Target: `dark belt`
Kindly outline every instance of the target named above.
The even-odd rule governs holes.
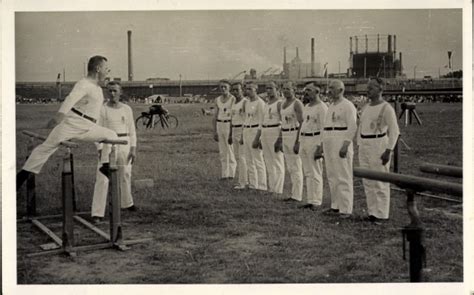
[[[243,126],[242,124],[238,125],[232,125],[233,128],[239,128]]]
[[[232,120],[221,120],[217,119],[217,122],[226,123],[230,122]]]
[[[96,119],[93,118],[85,114],[84,114],[78,110],[74,108],[72,108],[71,111],[76,114],[84,118],[93,122],[94,123],[96,123]]]
[[[255,124],[257,125],[244,125],[244,128],[254,128],[259,126],[259,124]]]
[[[282,132],[286,132],[298,130],[298,128],[294,127],[296,128],[291,128],[287,129],[283,128],[281,130]]]
[[[320,135],[320,132],[316,132],[312,133],[301,133],[301,136],[315,136]]]
[[[117,136],[120,137],[124,137],[129,136],[129,133],[117,133]]]
[[[380,138],[385,136],[386,134],[387,133],[382,133],[382,134],[366,135],[361,134],[361,138],[367,139]]]
[[[343,131],[349,129],[346,127],[325,127],[324,130],[327,131]]]
[[[279,124],[275,124],[271,125],[264,125],[261,127],[265,128],[269,128],[278,127],[281,125]]]

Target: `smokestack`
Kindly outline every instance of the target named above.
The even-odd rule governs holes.
[[[350,37],[350,54],[354,53],[353,52],[352,43],[352,37]]]
[[[314,77],[315,75],[314,69],[315,57],[315,53],[314,38],[311,38],[311,77]]]
[[[285,46],[283,50],[284,55],[283,59],[284,58],[283,62],[284,66],[285,66],[287,62],[286,55],[286,48]]]
[[[369,36],[365,35],[365,51],[367,54],[368,50],[368,37]]]
[[[403,74],[403,69],[402,58],[402,54],[400,51],[399,56],[399,60],[400,74]]]
[[[128,81],[133,81],[133,73],[132,54],[132,43],[131,39],[132,31],[128,30],[130,31],[127,31],[128,39]]]
[[[377,52],[378,54],[380,50],[379,45],[380,47],[380,37],[378,33],[377,35]]]
[[[296,57],[299,58],[299,51],[297,46],[296,49]]]
[[[392,51],[392,43],[391,45],[392,41],[392,36],[390,35],[388,35],[388,53],[391,53]]]
[[[396,57],[396,35],[393,35],[393,58],[395,61]]]
[[[358,38],[359,37],[355,36],[355,52],[357,55],[358,51]]]

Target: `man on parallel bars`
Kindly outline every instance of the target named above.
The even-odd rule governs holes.
[[[32,173],[38,174],[50,156],[58,149],[61,142],[73,139],[92,142],[99,142],[105,140],[118,140],[117,134],[111,130],[96,124],[104,99],[102,89],[100,85],[105,79],[109,71],[106,58],[102,56],[93,56],[88,63],[88,75],[77,82],[74,86],[71,92],[65,99],[56,115],[48,122],[47,128],[54,128],[45,141],[34,149],[28,158],[23,167],[17,174],[17,190],[21,187],[24,182]],[[107,164],[99,169],[108,176],[108,155],[104,154],[101,161]]]

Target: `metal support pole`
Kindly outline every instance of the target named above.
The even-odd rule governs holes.
[[[67,253],[72,256],[75,256],[75,252],[73,250],[74,241],[73,214],[74,216],[73,207],[73,201],[72,194],[73,192],[71,163],[70,160],[70,148],[68,148],[67,153],[63,160],[62,183],[62,195],[63,217],[62,247],[63,251]]]
[[[396,173],[400,173],[400,168],[399,170],[400,162],[400,149],[398,139],[397,142],[394,148],[394,157],[393,172]]]
[[[35,174],[31,173],[28,178],[26,182],[26,186],[27,194],[26,202],[27,218],[32,217],[37,215],[36,206],[36,199],[35,178]],[[27,149],[28,151],[28,155],[30,155],[33,149],[34,143],[34,138],[30,138]]]
[[[395,146],[394,149],[394,154],[393,171],[395,173],[399,173],[399,165],[400,153],[399,140],[398,138]],[[398,103],[396,100],[394,103],[394,108],[395,114],[398,114],[398,107],[399,109]]]
[[[121,192],[119,184],[119,180],[117,163],[116,150],[116,146],[112,145],[110,156],[110,168],[109,191],[109,200],[110,228],[110,242],[114,244],[118,244],[121,242],[122,236],[120,209],[121,205]]]
[[[415,191],[408,189],[406,190],[407,196],[407,208],[411,221],[411,223],[402,229],[403,238],[409,242],[409,260],[410,278],[410,282],[421,282],[423,278],[422,275],[423,262],[425,261],[425,250],[422,244],[423,238],[423,231],[422,224],[420,220],[414,197],[415,195]]]
[[[74,163],[73,154],[74,153],[70,152],[70,162],[71,170],[72,188],[72,195],[73,211],[76,212],[77,212],[76,192],[75,189],[74,172]]]

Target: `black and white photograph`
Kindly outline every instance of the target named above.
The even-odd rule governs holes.
[[[2,250],[3,294],[52,294],[50,288],[87,294],[103,292],[176,293],[263,293],[344,294],[348,292],[394,294],[469,294],[474,288],[471,283],[473,259],[472,239],[473,202],[469,198],[472,161],[472,100],[471,64],[472,30],[472,3],[465,1],[441,2],[435,6],[421,0],[419,5],[353,4],[346,6],[340,0],[330,7],[278,1],[279,5],[190,5],[174,2],[125,2],[70,6],[49,0],[46,7],[8,2],[3,6],[2,55]]]

